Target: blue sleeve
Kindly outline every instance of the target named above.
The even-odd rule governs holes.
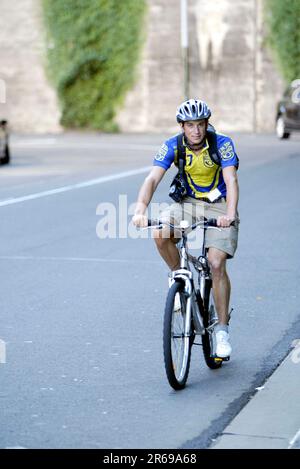
[[[230,166],[235,166],[237,169],[239,165],[239,160],[234,147],[233,141],[229,137],[221,135],[218,135],[218,140],[217,141],[218,145],[218,149],[221,159],[221,166],[222,168]]]
[[[163,144],[154,158],[153,163],[154,166],[159,166],[165,169],[165,170],[169,169],[173,162],[174,162],[175,152],[177,144],[176,143],[176,139],[173,138],[168,140]]]

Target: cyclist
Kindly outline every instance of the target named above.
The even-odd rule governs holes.
[[[160,214],[160,218],[178,225],[182,219],[186,219],[191,223],[196,222],[200,213],[208,218],[217,218],[219,230],[213,229],[207,231],[206,242],[205,246],[208,250],[208,258],[211,269],[214,301],[219,321],[215,329],[216,335],[216,355],[222,358],[230,357],[232,350],[229,340],[228,323],[231,285],[226,269],[226,260],[233,257],[237,247],[239,222],[237,209],[239,193],[237,174],[238,160],[232,140],[228,136],[212,131],[209,122],[211,111],[206,103],[197,99],[191,99],[182,103],[177,109],[176,117],[181,129],[182,147],[185,154],[183,180],[185,192],[182,200],[171,205]],[[140,189],[133,219],[134,225],[140,227],[147,226],[146,210],[158,185],[162,179],[165,173],[178,156],[178,136],[174,136],[163,144],[154,159],[153,167]],[[169,232],[167,227],[161,230],[155,230],[154,237],[159,253],[172,271],[180,269],[180,259],[176,244],[178,240],[178,234]],[[213,138],[219,160],[212,154]],[[235,221],[235,226],[230,225]]]

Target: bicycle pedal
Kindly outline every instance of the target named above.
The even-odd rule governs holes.
[[[223,362],[223,359],[218,357],[214,357],[214,361],[215,363],[219,363]]]
[[[215,355],[212,356],[212,357],[216,363],[219,363],[224,361],[228,361],[230,360],[230,356],[228,357],[219,357]]]

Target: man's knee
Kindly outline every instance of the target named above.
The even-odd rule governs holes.
[[[174,238],[174,237],[169,234],[161,232],[164,230],[155,230],[158,232],[154,232],[154,240],[156,244],[156,245],[159,249],[163,249],[169,245],[170,243],[175,244],[179,241],[175,239]]]
[[[163,248],[167,245],[166,244],[169,240],[166,239],[160,236],[154,236],[154,240],[156,245],[160,250],[165,249]]]
[[[209,252],[208,255],[208,259],[211,269],[213,275],[218,275],[218,276],[222,275],[226,273],[226,254],[224,253]]]

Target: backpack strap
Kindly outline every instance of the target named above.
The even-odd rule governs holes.
[[[218,150],[217,141],[217,135],[215,130],[213,126],[209,126],[207,131],[206,136],[209,146],[208,150],[210,158],[216,165],[221,166],[221,158],[220,154]],[[186,153],[185,148],[183,142],[183,133],[177,135],[177,154],[174,159],[174,164],[179,168],[179,172],[182,176],[184,174],[184,170]],[[239,165],[239,158],[237,164],[237,170]]]
[[[209,145],[209,149],[208,149],[210,157],[214,163],[220,166],[221,164],[221,159],[218,151],[217,142],[217,138],[215,130],[210,130],[210,128],[207,132],[206,136]],[[177,134],[177,154],[174,159],[174,164],[178,167],[181,174],[183,174],[185,163],[185,158],[186,154],[185,149],[183,142],[183,134]]]
[[[177,154],[174,160],[174,164],[178,167],[180,175],[183,176],[184,174],[185,159],[186,155],[185,148],[183,142],[183,134],[178,134],[177,137]]]
[[[219,166],[221,166],[221,158],[218,150],[217,143],[217,137],[216,132],[211,130],[207,130],[207,132],[206,137],[209,145],[209,149],[208,149],[210,157],[214,163],[218,165]]]

